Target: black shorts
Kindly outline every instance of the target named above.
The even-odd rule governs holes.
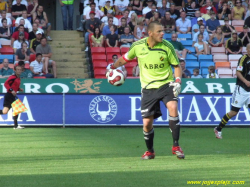
[[[10,93],[6,93],[4,97],[4,101],[3,105],[4,107],[8,107],[9,109],[12,108],[11,104],[16,100],[15,96],[12,96],[14,95]]]
[[[142,118],[145,118],[154,115],[154,119],[158,118],[158,117],[162,116],[162,114],[160,108],[160,101],[164,101],[162,102],[166,105],[167,102],[172,101],[177,101],[178,103],[178,97],[175,97],[173,93],[173,86],[170,87],[168,82],[168,84],[166,84],[157,89],[142,89],[141,104],[141,112]]]

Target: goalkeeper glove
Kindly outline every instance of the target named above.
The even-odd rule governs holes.
[[[172,82],[168,85],[171,86],[173,86],[173,93],[175,97],[179,97],[178,96],[181,91],[181,78],[179,77],[177,77],[175,81],[176,82]]]

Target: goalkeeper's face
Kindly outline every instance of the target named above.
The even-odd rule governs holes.
[[[153,40],[157,43],[163,42],[162,41],[164,33],[164,30],[163,26],[159,25],[154,25],[154,27],[151,32],[151,34],[149,31],[149,36],[151,36]]]

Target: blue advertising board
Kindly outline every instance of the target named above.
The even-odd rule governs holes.
[[[19,124],[32,126],[57,125],[64,126],[79,125],[95,125],[104,126],[108,125],[123,126],[142,126],[142,121],[140,107],[141,96],[138,94],[132,95],[123,94],[119,95],[111,94],[106,95],[94,94],[65,94],[65,97],[61,94],[24,94],[18,96],[28,109],[28,111],[19,115]],[[219,124],[222,116],[231,109],[231,94],[181,94],[179,97],[179,115],[180,121],[183,126],[196,126],[211,125],[213,126]],[[235,118],[231,119],[228,125],[250,125],[250,110],[244,106]],[[162,116],[155,120],[154,124],[159,126],[168,125],[168,112],[163,103],[161,102]],[[12,113],[11,111],[6,115],[0,115],[0,126],[7,125],[13,125]],[[3,95],[0,95],[0,105],[3,105]]]

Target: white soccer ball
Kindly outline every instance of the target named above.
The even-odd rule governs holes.
[[[108,74],[107,78],[109,83],[115,86],[121,86],[125,81],[125,76],[123,72],[122,71],[117,69],[112,69],[114,70],[111,70]]]

